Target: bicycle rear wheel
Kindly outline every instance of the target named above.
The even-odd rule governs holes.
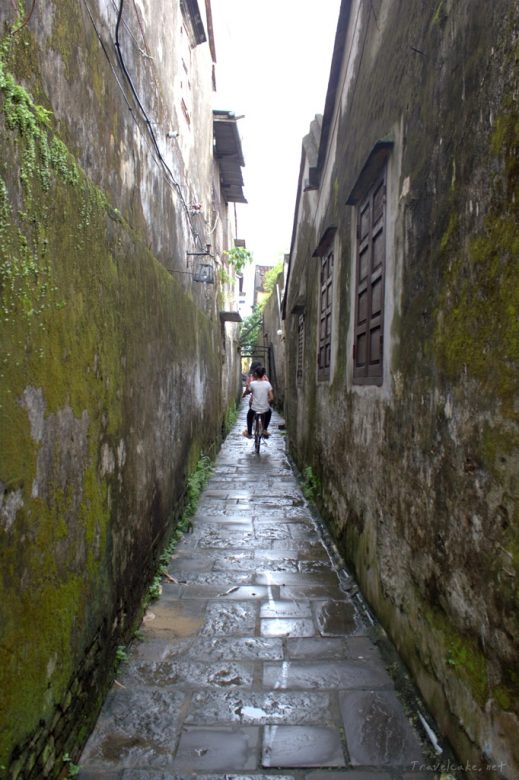
[[[254,441],[255,452],[259,455],[263,431],[263,427],[261,414],[256,414],[255,420],[255,424]]]

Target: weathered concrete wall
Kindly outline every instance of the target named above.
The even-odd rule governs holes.
[[[158,158],[138,109],[117,66],[113,46],[105,39],[108,60],[95,32],[112,36],[116,13],[110,3],[55,3],[37,4],[28,24],[11,36],[6,28],[0,53],[0,321],[2,352],[0,370],[0,548],[2,571],[0,598],[0,689],[2,693],[0,740],[0,776],[23,778],[54,777],[60,771],[64,752],[77,755],[103,696],[118,645],[126,643],[140,616],[142,599],[156,568],[157,556],[181,511],[186,479],[202,452],[210,453],[218,445],[226,410],[239,393],[237,351],[229,324],[223,330],[216,310],[225,302],[210,285],[196,285],[187,273],[186,251],[199,251],[211,228],[212,252],[220,255],[230,243],[226,204],[220,198],[218,172],[211,157],[212,119],[210,102],[211,58],[205,51],[206,76],[194,67],[192,78],[201,83],[192,107],[192,134],[179,154],[168,157],[180,191]],[[162,59],[173,56],[174,46],[168,35],[178,32],[177,3],[154,3],[153,12],[140,6],[151,58],[128,53],[127,60],[153,119],[160,118],[162,128],[174,128],[176,93]],[[1,8],[0,23],[14,23],[12,7]],[[144,47],[134,16],[124,22]],[[192,197],[203,206],[194,218],[186,207]],[[195,48],[193,58],[204,59]]]
[[[304,162],[286,302],[287,360],[286,414],[293,451],[301,467],[310,465],[322,483],[322,508],[347,559],[355,569],[367,597],[383,621],[460,758],[474,766],[473,776],[514,778],[519,772],[519,659],[517,605],[519,498],[517,480],[519,347],[517,321],[519,234],[518,4],[436,0],[422,4],[343,2],[339,60],[334,73],[338,86],[335,104],[328,112],[328,142],[320,173],[320,189],[302,192],[309,165]],[[389,138],[395,143],[388,161],[387,194],[384,365],[382,386],[352,384],[352,363],[356,212],[346,201],[376,140]],[[312,255],[327,227],[336,225],[331,378],[325,382],[316,381],[319,263]],[[297,306],[305,299],[304,380],[300,388],[296,383]]]

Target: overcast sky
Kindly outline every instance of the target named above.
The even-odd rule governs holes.
[[[254,262],[261,265],[274,265],[282,253],[289,252],[302,142],[316,113],[323,113],[340,0],[212,0],[212,6],[217,62],[217,90],[215,108],[229,110],[246,117],[238,121],[245,161],[244,176],[247,206],[238,206],[238,232],[254,255]]]

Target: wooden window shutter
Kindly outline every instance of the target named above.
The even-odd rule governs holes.
[[[299,387],[303,382],[304,350],[304,314],[300,314],[298,317],[297,340],[296,372],[296,382]]]
[[[330,376],[331,354],[332,320],[333,278],[334,256],[333,250],[329,250],[327,254],[321,258],[320,284],[319,329],[318,368],[318,380],[327,380]]]
[[[386,258],[385,253],[386,234],[385,230],[386,210],[386,174],[385,169],[374,182],[366,196],[359,204],[357,220],[356,298],[355,309],[353,379],[355,383],[382,385],[383,365],[384,295]]]

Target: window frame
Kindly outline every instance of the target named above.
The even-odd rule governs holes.
[[[325,382],[330,380],[331,374],[332,341],[333,329],[333,300],[335,255],[333,243],[331,241],[326,250],[322,250],[320,254],[319,283],[319,307],[317,361],[317,377],[319,382]]]
[[[305,316],[303,311],[298,314],[297,327],[297,337],[296,360],[296,387],[303,387],[304,367],[304,352]]]
[[[387,164],[384,164],[371,180],[362,197],[358,201],[356,219],[355,283],[353,343],[353,365],[352,380],[354,384],[380,386],[383,382],[384,356],[384,309],[386,278],[387,252],[386,242],[387,230]]]

